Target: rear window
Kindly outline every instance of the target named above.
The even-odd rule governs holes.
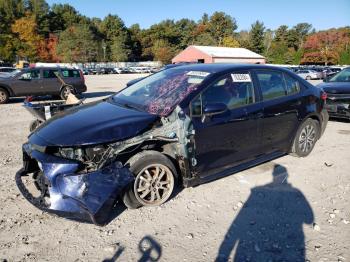
[[[69,69],[65,70],[62,70],[62,76],[65,77],[70,77],[79,78],[80,76],[80,74],[78,70],[74,70]]]

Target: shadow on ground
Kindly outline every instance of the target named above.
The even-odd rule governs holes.
[[[136,261],[141,262],[146,262],[150,261],[154,262],[159,261],[162,255],[162,248],[160,244],[153,238],[152,237],[147,235],[140,240],[138,244],[139,254],[140,252],[140,258]],[[118,247],[114,255],[110,258],[105,259],[101,262],[116,262],[123,252],[125,248],[121,246],[118,245]]]
[[[288,183],[288,173],[286,168],[280,165],[275,165],[272,175],[274,180],[271,183],[253,188],[249,197],[233,221],[225,236],[223,241],[220,246],[216,260],[217,261],[305,261],[305,239],[303,231],[303,223],[311,224],[314,220],[313,212],[307,200],[301,192]]]

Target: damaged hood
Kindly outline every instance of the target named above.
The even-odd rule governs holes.
[[[322,88],[326,93],[333,94],[350,94],[350,82],[326,82],[318,85],[318,87]]]
[[[107,101],[100,101],[77,107],[68,110],[62,114],[59,114],[47,121],[30,136],[30,140],[45,140],[47,145],[66,146],[78,146],[114,142],[136,136],[140,134],[150,127],[158,117],[149,113],[137,111],[136,109],[129,109]]]

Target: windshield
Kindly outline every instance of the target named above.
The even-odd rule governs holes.
[[[328,81],[331,82],[350,82],[350,67],[349,69],[345,69],[340,72],[334,76]]]
[[[174,68],[159,72],[144,79],[132,85],[112,97],[114,101],[125,106],[132,107],[152,114],[164,116],[168,115],[178,104],[192,92],[197,89],[199,85],[209,74],[208,72],[198,71],[194,71],[178,68]]]

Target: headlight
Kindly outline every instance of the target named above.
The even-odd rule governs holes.
[[[58,155],[64,158],[70,159],[73,160],[82,160],[83,158],[83,150],[80,148],[59,148],[58,151]]]
[[[57,148],[56,154],[57,156],[72,160],[85,161],[95,161],[93,162],[99,161],[105,152],[107,148],[107,146],[101,145],[95,145],[93,146],[85,147],[79,148],[81,147],[74,148],[70,147],[62,148]]]

